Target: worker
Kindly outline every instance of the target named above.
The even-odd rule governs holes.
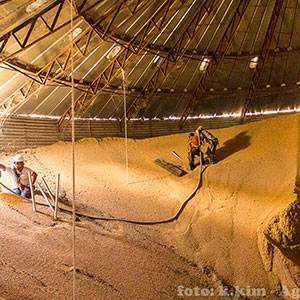
[[[205,163],[206,161],[211,164],[215,164],[217,162],[216,155],[216,150],[218,143],[218,139],[214,136],[208,131],[206,130],[201,126],[200,126],[196,129],[195,133],[189,133],[189,154],[188,152],[189,164],[190,168],[192,171],[195,167],[195,156],[199,156],[200,158],[200,153],[201,155],[202,163]],[[206,153],[201,153],[202,149],[201,151],[202,145],[203,147],[206,142],[208,146]]]
[[[29,182],[29,175],[30,177],[33,185],[35,182],[37,177],[37,173],[33,171],[29,168],[25,166],[24,159],[22,155],[17,154],[13,158],[13,163],[12,167],[8,167],[0,163],[0,169],[7,172],[10,176],[11,177],[12,189],[15,194],[28,198],[32,197],[31,196],[31,192]]]
[[[195,167],[196,166],[195,161],[195,156],[200,156],[200,146],[199,142],[198,135],[192,132],[191,134],[190,132],[188,136],[189,140],[189,150],[188,154],[189,164],[190,170],[193,170]]]
[[[215,164],[217,161],[216,154],[216,150],[218,143],[218,139],[212,134],[201,126],[199,126],[196,131],[200,139],[200,147],[206,143],[208,144],[208,148],[207,148],[205,160],[207,159],[209,164]]]

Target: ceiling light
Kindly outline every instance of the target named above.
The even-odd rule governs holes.
[[[200,71],[203,72],[207,69],[208,65],[209,65],[210,59],[206,58],[204,58],[201,63],[199,67]]]
[[[121,50],[121,46],[120,45],[116,45],[118,46],[113,47],[109,53],[107,54],[106,58],[109,60],[111,60],[115,58]]]
[[[73,30],[72,34],[68,35],[74,39],[82,32],[82,28],[78,27]]]
[[[154,60],[153,58],[153,63],[156,64],[159,62],[160,58],[160,56],[159,55],[155,55]]]
[[[249,68],[251,69],[255,69],[258,63],[258,56],[254,57],[253,57],[250,62],[249,64]]]
[[[29,13],[33,12],[34,11],[47,2],[49,1],[47,0],[36,0],[36,1],[32,3],[26,7],[26,12]]]

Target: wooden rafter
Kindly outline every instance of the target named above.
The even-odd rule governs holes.
[[[220,41],[213,56],[214,59],[210,61],[207,68],[203,74],[200,79],[183,112],[180,120],[179,125],[182,128],[188,116],[192,112],[196,105],[200,100],[202,95],[205,93],[208,82],[223,61],[225,57],[227,51],[233,39],[235,33],[239,25],[250,2],[250,0],[240,0],[240,1]]]
[[[249,107],[249,106],[255,95],[256,90],[260,82],[262,72],[266,61],[269,56],[271,43],[274,35],[275,30],[283,4],[284,0],[277,0],[275,2],[273,10],[269,23],[264,40],[262,47],[261,54],[259,57],[258,63],[254,71],[248,93],[245,99],[241,114],[241,123],[243,122]]]
[[[149,99],[161,85],[163,79],[174,69],[175,65],[174,63],[169,63],[172,59],[175,63],[182,57],[183,49],[187,49],[196,34],[201,26],[205,21],[212,11],[219,5],[219,1],[211,0],[203,2],[199,7],[197,12],[194,16],[189,23],[186,24],[186,27],[182,34],[178,38],[174,45],[169,51],[168,55],[166,57],[162,57],[156,67],[155,71],[148,81],[144,86],[142,90],[135,98],[130,105],[127,110],[127,118],[129,119],[136,116],[141,109],[146,109],[148,102],[145,103],[145,99]]]
[[[95,78],[86,91],[79,95],[75,100],[75,104],[76,112],[82,111],[86,109],[96,98],[103,89],[109,87],[110,83],[116,76],[120,74],[121,70],[125,68],[126,63],[127,63],[131,53],[131,40],[127,45],[127,47],[122,47],[118,54],[114,57],[108,66]],[[169,7],[169,3],[174,0],[166,0],[162,6],[144,25],[137,34],[138,35],[141,33],[146,35],[143,30],[154,20],[159,23],[160,18],[164,18],[165,14],[165,9]],[[58,126],[61,127],[65,119],[69,117],[71,113],[71,107],[69,107],[64,113],[58,122]],[[100,29],[99,31],[99,26],[93,26],[96,32],[102,37]]]

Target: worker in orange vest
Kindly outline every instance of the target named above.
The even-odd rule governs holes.
[[[198,136],[194,133],[192,132],[191,134],[190,132],[188,136],[189,140],[189,149],[188,154],[189,164],[190,170],[193,170],[195,167],[195,156],[200,156],[200,145]]]
[[[217,161],[216,154],[216,150],[218,143],[218,139],[212,134],[201,126],[200,126],[196,129],[195,133],[190,133],[189,136],[189,151],[188,155],[190,168],[192,171],[195,167],[195,156],[199,156],[200,158],[201,145],[202,147],[205,143],[209,144],[204,158],[204,154],[203,152],[201,156],[202,158],[202,163],[205,163],[206,161],[211,164],[215,164]]]

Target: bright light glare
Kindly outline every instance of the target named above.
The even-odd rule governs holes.
[[[259,111],[251,112],[246,113],[246,116],[252,116],[271,115],[286,114],[291,113],[300,112],[300,107],[296,107],[292,108],[288,107],[287,109],[283,109]],[[241,116],[241,112],[237,112],[233,113],[213,114],[209,115],[201,114],[197,116],[190,116],[186,119],[204,119],[227,118],[237,118]],[[53,116],[34,114],[8,114],[4,112],[0,112],[0,118],[9,116],[20,117],[42,119],[53,119],[57,120],[60,119],[60,116]],[[87,118],[75,117],[76,120],[81,120],[86,121],[84,120],[105,121],[117,121],[117,118],[97,118],[99,117]],[[160,118],[155,117],[150,120],[180,120],[181,118],[176,116],[172,116]],[[143,117],[145,118],[135,118],[129,119],[132,121],[147,121],[151,118]]]

